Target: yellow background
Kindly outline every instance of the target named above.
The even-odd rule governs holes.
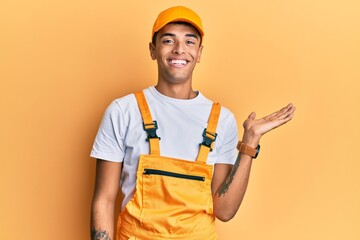
[[[150,60],[148,45],[152,24],[159,12],[168,7],[181,4],[194,9],[203,19],[206,34],[202,61],[196,69],[194,86],[210,98],[220,102],[235,113],[239,126],[252,110],[263,116],[292,101],[298,108],[293,121],[262,138],[262,153],[254,163],[248,190],[243,203],[235,218],[227,223],[217,223],[220,239],[275,240],[302,239],[352,240],[360,239],[360,156],[359,152],[360,116],[359,82],[360,78],[360,4],[358,0],[266,1],[220,1],[210,0],[176,1],[156,0],[126,1],[2,0],[0,4],[0,149],[0,239],[88,239],[90,207],[94,182],[95,161],[88,156],[103,113],[111,100],[156,83],[156,63]]]

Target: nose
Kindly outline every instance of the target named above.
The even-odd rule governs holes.
[[[181,55],[185,53],[185,48],[183,44],[179,42],[178,42],[174,45],[174,49],[173,47],[172,53],[176,54]]]

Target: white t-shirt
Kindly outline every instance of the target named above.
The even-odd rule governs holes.
[[[91,153],[91,157],[116,162],[123,162],[121,182],[121,188],[124,198],[122,205],[122,210],[128,201],[132,198],[135,188],[137,167],[140,154],[149,154],[149,143],[145,140],[147,136],[146,132],[143,130],[142,119],[134,94],[130,94],[121,98],[114,100],[106,110],[96,137]],[[207,125],[208,118],[210,113],[213,102],[206,98],[199,92],[195,98],[189,100],[170,98],[158,92],[155,87],[150,87],[144,90],[153,120],[156,120],[158,125],[157,135],[161,138],[160,143],[160,155],[175,158],[191,161],[195,161],[199,150],[199,143],[203,141],[202,134]],[[238,131],[236,121],[234,115],[227,109],[222,106],[217,129],[217,137],[215,142],[213,151],[209,153],[207,164],[223,163],[228,164],[234,164],[237,156],[236,146],[238,141]]]

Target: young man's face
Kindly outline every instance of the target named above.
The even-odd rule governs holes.
[[[182,24],[171,23],[166,25],[157,33],[156,40],[156,44],[150,43],[150,53],[153,60],[157,60],[158,66],[159,81],[165,81],[169,83],[179,84],[187,81],[191,81],[193,71],[197,63],[200,62],[202,49],[201,42],[201,37],[194,27]]]

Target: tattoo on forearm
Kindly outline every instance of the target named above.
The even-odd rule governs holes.
[[[97,228],[92,228],[91,233],[91,240],[111,240],[111,238],[109,236],[108,232],[105,230],[100,229],[102,228],[96,229]]]
[[[233,168],[228,177],[220,187],[218,193],[218,197],[224,196],[227,191],[228,191],[229,187],[233,180],[234,176],[238,169],[240,161],[240,155],[239,153]]]

